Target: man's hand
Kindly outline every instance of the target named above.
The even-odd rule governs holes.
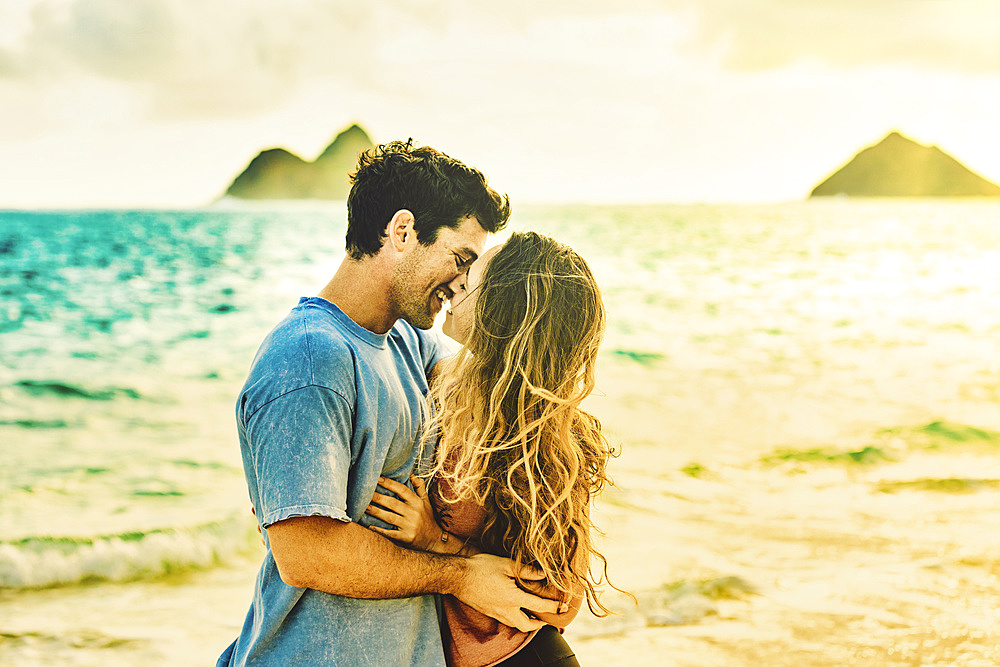
[[[549,614],[542,612],[537,613],[538,618],[548,624],[560,628],[565,628],[578,614],[585,600],[583,588],[569,598],[568,609],[565,604],[557,614]],[[529,592],[544,598],[563,600],[566,595],[553,585],[543,580],[539,581],[525,581],[520,585]]]
[[[536,596],[521,589],[517,586],[513,562],[508,559],[488,554],[479,554],[468,559],[466,569],[455,595],[464,603],[504,624],[526,632],[541,628],[545,623],[541,620],[529,617],[525,610],[534,614],[558,614],[562,605],[559,601]],[[520,573],[522,580],[540,580],[545,575],[533,568],[525,567]]]

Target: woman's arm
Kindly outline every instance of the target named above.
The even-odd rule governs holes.
[[[411,475],[415,491],[392,479],[380,478],[379,485],[397,494],[398,498],[376,493],[365,512],[397,528],[386,529],[369,525],[370,529],[402,545],[415,549],[443,554],[471,556],[482,552],[477,546],[444,530],[437,521],[423,479]]]

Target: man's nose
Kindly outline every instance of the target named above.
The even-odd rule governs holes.
[[[462,282],[465,278],[464,272],[459,274],[448,284],[448,288],[451,293],[451,296],[453,296],[461,290],[461,286]]]

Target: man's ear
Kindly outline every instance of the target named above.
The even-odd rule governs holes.
[[[414,216],[409,210],[401,209],[394,214],[387,226],[387,243],[394,252],[402,252],[416,244],[416,233],[414,227]]]

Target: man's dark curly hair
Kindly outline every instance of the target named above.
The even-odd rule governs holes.
[[[487,232],[497,232],[505,226],[510,215],[509,198],[490,188],[483,173],[431,147],[416,146],[411,138],[408,142],[395,141],[377,146],[361,154],[355,173],[350,175],[352,186],[347,202],[348,224],[346,247],[350,257],[357,260],[377,254],[385,241],[387,225],[397,211],[407,209],[412,213],[418,242],[424,245],[434,244],[441,227],[456,228],[462,219],[473,215]]]

